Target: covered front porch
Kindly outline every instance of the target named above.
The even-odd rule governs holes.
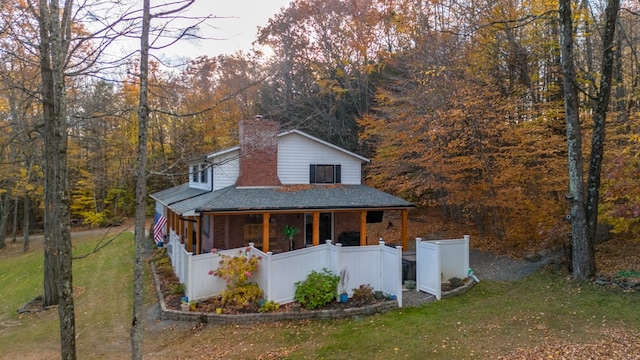
[[[243,247],[251,243],[260,251],[278,253],[319,245],[330,239],[345,246],[377,244],[380,239],[369,233],[368,224],[380,222],[384,213],[397,213],[400,219],[398,231],[393,238],[383,239],[388,243],[401,246],[406,250],[408,243],[408,208],[326,209],[274,210],[266,211],[247,210],[225,211],[203,211],[190,214],[181,214],[170,207],[164,209],[168,220],[168,230],[175,232],[187,251],[196,255],[209,252],[213,249],[229,249]],[[285,229],[293,230],[292,237],[287,236]]]
[[[196,254],[206,253],[213,249],[228,249],[246,246],[251,243],[264,252],[284,252],[318,245],[329,239],[349,246],[375,244],[381,239],[369,233],[367,225],[382,221],[383,215],[395,212],[400,219],[400,225],[392,238],[383,240],[405,248],[408,244],[408,210],[414,207],[412,203],[367,186],[335,184],[331,185],[300,185],[276,187],[238,187],[232,186],[211,192],[181,186],[151,195],[156,201],[156,212],[166,216],[168,229],[163,233],[174,231],[182,240],[189,252]],[[295,230],[287,236],[284,229]]]

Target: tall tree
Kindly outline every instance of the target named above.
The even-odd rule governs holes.
[[[55,286],[56,292],[45,291],[45,304],[57,303],[50,295],[55,294],[57,298],[60,325],[61,347],[61,358],[66,359],[76,359],[75,319],[73,293],[72,262],[69,208],[67,158],[67,106],[65,74],[67,57],[69,53],[73,0],[64,1],[64,7],[60,9],[58,0],[39,0],[36,16],[39,24],[40,36],[39,52],[42,83],[42,99],[44,123],[45,169],[45,228],[44,239],[45,247],[50,251],[45,251],[45,271],[50,273],[44,275],[56,280],[49,286]]]
[[[140,81],[138,115],[137,167],[135,175],[135,200],[136,204],[135,235],[135,253],[133,279],[133,308],[131,332],[132,359],[142,360],[142,353],[144,322],[143,313],[144,277],[144,253],[147,191],[146,191],[148,170],[147,165],[148,127],[150,110],[149,105],[149,51],[154,48],[154,44],[149,42],[149,37],[151,30],[151,20],[155,18],[169,18],[191,6],[195,0],[182,0],[159,6],[154,14],[151,14],[150,0],[144,0],[143,4],[142,23],[140,41],[140,72],[139,77]],[[162,36],[162,30],[158,31],[156,39]],[[186,29],[182,34],[187,34]],[[161,26],[161,30],[167,26]]]
[[[599,86],[593,120],[593,129],[586,192],[584,187],[583,158],[581,140],[581,124],[579,114],[579,87],[574,62],[574,34],[571,4],[571,0],[559,0],[560,26],[560,39],[562,55],[562,66],[568,151],[569,187],[568,197],[571,202],[571,219],[572,277],[576,280],[586,280],[594,276],[596,271],[595,256],[595,238],[597,222],[601,171],[604,146],[605,126],[612,84],[612,77],[614,65],[614,37],[620,4],[620,0],[608,0],[605,15],[605,24],[602,33],[602,60]]]
[[[146,209],[147,152],[148,125],[149,113],[148,95],[149,53],[149,36],[151,16],[150,11],[150,0],[144,0],[143,5],[142,30],[140,41],[140,72],[139,77],[140,81],[138,118],[138,133],[136,189],[135,252],[133,284],[133,314],[131,328],[132,360],[142,360],[143,328],[144,324],[143,319],[144,268],[144,252]]]

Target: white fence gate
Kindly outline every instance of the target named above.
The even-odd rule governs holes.
[[[439,300],[441,299],[441,288],[442,282],[454,277],[462,279],[468,277],[469,263],[469,236],[467,234],[461,239],[424,241],[420,238],[416,238],[416,289],[422,291],[432,294]]]

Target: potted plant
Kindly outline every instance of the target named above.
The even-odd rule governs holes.
[[[293,237],[298,233],[299,229],[293,226],[289,225],[285,225],[283,232],[285,236],[289,241],[290,248],[289,249],[290,251],[294,249],[293,242]]]
[[[347,302],[348,298],[347,289],[347,285],[349,276],[348,271],[345,267],[344,269],[342,269],[339,275],[340,279],[339,280],[339,294],[340,302],[345,303]]]
[[[413,280],[405,280],[404,283],[406,289],[410,290],[414,290],[416,286],[416,282]]]
[[[190,304],[187,302],[181,302],[181,311],[186,312],[187,310],[188,312],[190,308]]]

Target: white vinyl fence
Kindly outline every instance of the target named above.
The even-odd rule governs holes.
[[[439,300],[441,299],[441,288],[442,282],[454,277],[462,279],[467,278],[469,267],[469,236],[465,235],[463,239],[444,240],[424,241],[420,238],[416,238],[416,289],[422,291],[432,294]]]
[[[353,289],[365,284],[371,285],[374,289],[397,296],[398,306],[402,307],[402,247],[388,247],[381,241],[379,245],[344,247],[340,244],[333,244],[329,239],[325,244],[278,254],[264,253],[251,245],[247,248],[220,251],[216,254],[193,255],[187,252],[176,234],[172,231],[170,236],[169,253],[176,274],[186,288],[186,296],[191,300],[198,300],[214,296],[226,287],[226,283],[220,278],[208,274],[210,270],[217,270],[220,254],[230,255],[244,253],[262,257],[258,269],[252,278],[263,290],[267,299],[279,303],[286,303],[294,301],[295,283],[304,280],[312,270],[319,271],[325,268],[337,275],[345,268],[349,274],[347,286],[349,296],[353,294]]]

